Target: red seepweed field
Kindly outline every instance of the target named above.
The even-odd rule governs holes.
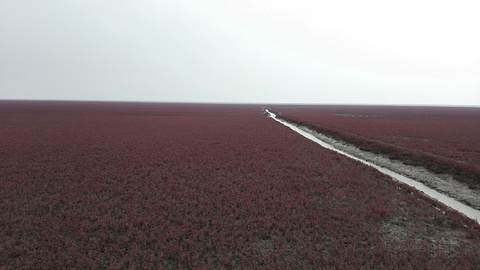
[[[364,165],[322,148],[263,115],[259,106],[252,105],[176,104],[0,101],[0,268],[84,268],[115,269],[119,268],[212,269],[278,268],[303,269],[358,269],[385,268],[472,269],[480,266],[480,227],[472,221],[423,197],[417,192]]]
[[[353,143],[363,149],[388,155],[392,158],[402,160],[408,164],[413,164],[426,167],[435,172],[455,175],[458,180],[468,183],[471,187],[476,188],[480,187],[480,123],[480,108],[472,107],[425,107],[403,106],[303,106],[273,106],[282,112],[282,117],[288,120],[309,126],[313,129],[333,137]]]

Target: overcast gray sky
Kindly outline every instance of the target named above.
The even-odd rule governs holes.
[[[394,104],[465,105],[480,105],[480,39],[478,29],[480,22],[480,2],[462,0],[448,1],[406,0],[402,1],[288,0],[103,0],[0,0],[0,99],[95,100],[126,101],[182,102]]]

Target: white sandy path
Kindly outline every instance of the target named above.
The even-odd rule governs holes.
[[[338,149],[314,136],[314,135],[303,130],[285,121],[276,118],[276,115],[266,109],[266,111],[271,118],[284,125],[290,128],[294,131],[326,148],[334,151],[372,167],[400,182],[404,183],[415,188],[430,197],[456,210],[480,224],[480,211],[466,205],[452,198],[438,192],[414,180],[372,163],[349,154]]]

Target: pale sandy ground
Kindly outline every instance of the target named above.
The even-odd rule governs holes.
[[[480,223],[480,190],[474,190],[469,188],[466,184],[459,182],[449,175],[433,173],[422,167],[403,164],[400,160],[392,160],[385,156],[376,154],[358,149],[356,146],[331,138],[302,126],[293,125],[282,121],[281,123],[293,127],[297,128],[306,133],[331,146],[335,151],[338,150],[352,156],[357,159],[367,162],[379,167],[382,172],[387,173],[380,168],[384,168],[400,175],[396,177],[391,175],[394,179],[403,177],[424,184],[428,188],[433,189],[433,193],[440,193],[455,200],[441,201],[445,204],[455,209],[476,220]],[[459,202],[472,209],[463,211],[454,206]],[[273,113],[267,111],[270,117],[278,121]],[[435,195],[432,196],[428,191],[421,191],[438,200]],[[471,213],[463,212],[466,211]]]

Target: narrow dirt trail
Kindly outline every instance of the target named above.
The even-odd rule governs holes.
[[[265,111],[269,117],[293,130],[303,136],[317,143],[323,147],[337,152],[348,157],[361,162],[376,169],[385,174],[390,176],[395,180],[406,184],[415,188],[430,197],[436,200],[474,220],[480,224],[480,211],[461,202],[449,196],[444,194],[445,189],[449,189],[454,193],[454,189],[458,189],[458,187],[452,186],[446,186],[444,183],[439,190],[443,191],[441,192],[429,187],[422,183],[404,175],[400,174],[380,165],[383,162],[374,162],[370,157],[368,161],[360,156],[350,154],[356,151],[348,151],[348,153],[339,149],[326,141],[319,138],[323,136],[306,128],[297,126],[277,118],[275,114],[265,109]],[[478,194],[457,194],[456,196],[470,204],[478,206]],[[351,150],[355,150],[353,146],[348,146]],[[465,191],[462,193],[467,193],[470,191]]]

